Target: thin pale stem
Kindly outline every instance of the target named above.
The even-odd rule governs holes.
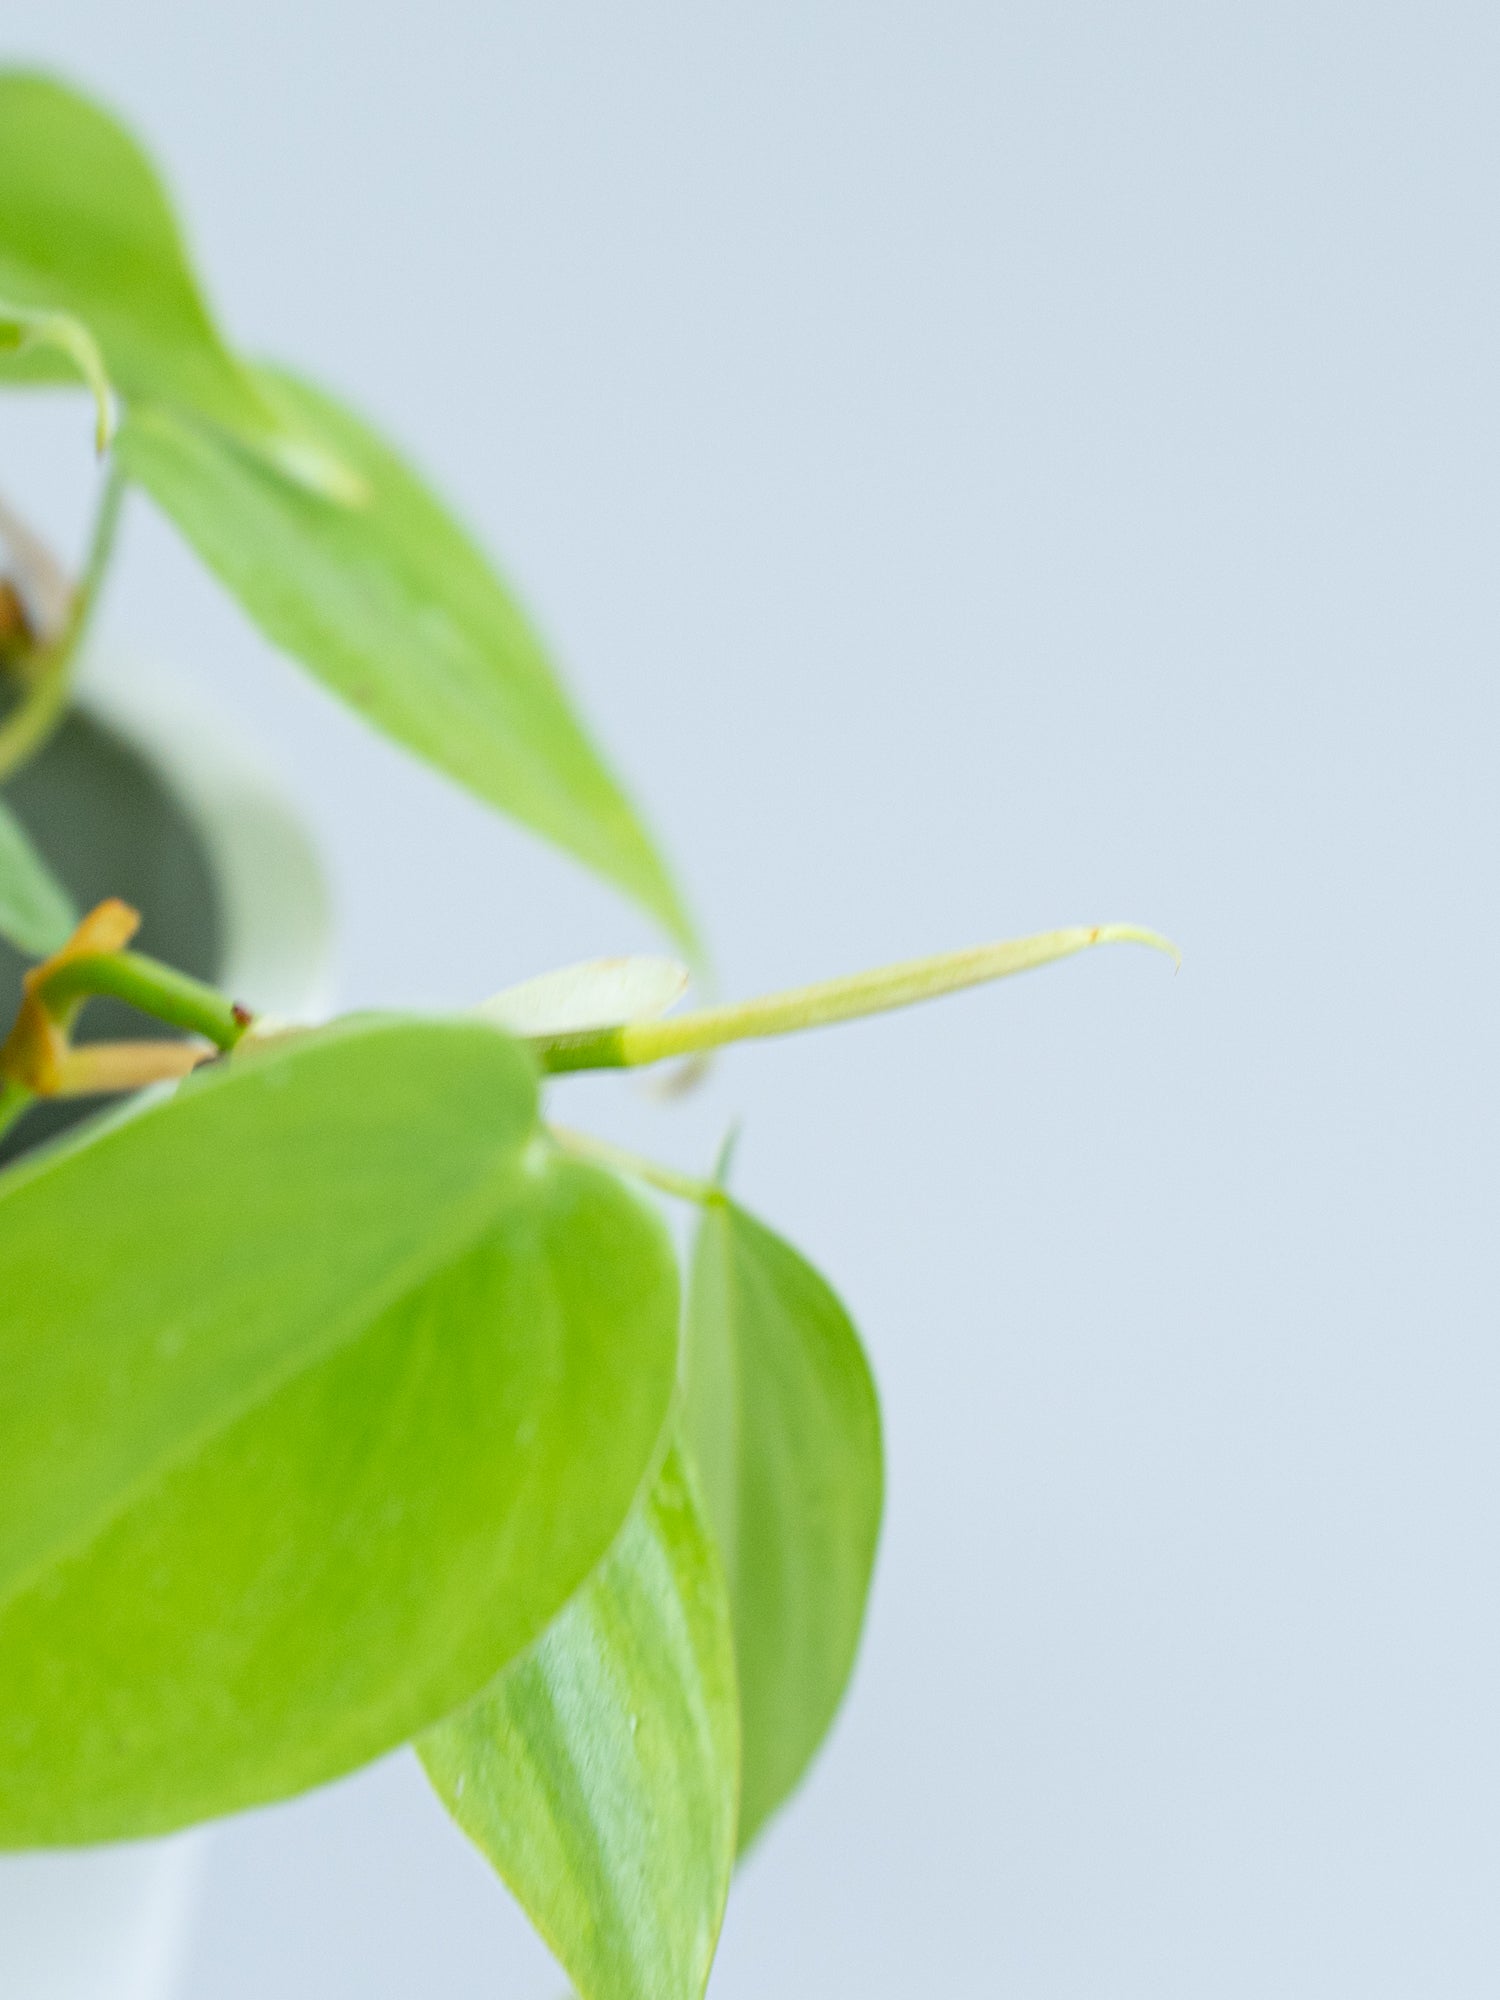
[[[899,964],[736,1004],[701,1010],[661,1020],[629,1023],[601,1030],[534,1038],[531,1044],[544,1070],[551,1072],[637,1066],[705,1052],[740,1041],[793,1033],[893,1010],[1045,965],[1103,943],[1133,942],[1161,951],[1178,961],[1177,948],[1159,934],[1130,924],[1070,928]]]
[[[21,700],[0,728],[0,780],[10,775],[40,749],[52,733],[66,708],[73,670],[95,607],[112,551],[125,488],[122,476],[112,467],[106,476],[94,523],[83,577],[74,593],[64,629],[38,651],[33,672]]]
[[[89,1096],[133,1091],[160,1082],[179,1080],[217,1053],[215,1049],[200,1042],[161,1040],[155,1041],[91,1043],[71,1049],[59,1065],[57,1085],[51,1094],[60,1097]]]
[[[687,1176],[597,1138],[566,1127],[549,1125],[547,1129],[558,1145],[571,1155],[611,1169],[653,1187],[666,1194],[699,1206],[708,1205],[718,1197],[719,1191],[709,1184]]]

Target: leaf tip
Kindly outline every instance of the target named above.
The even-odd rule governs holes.
[[[1089,940],[1090,944],[1105,943],[1135,943],[1156,951],[1171,959],[1175,973],[1181,970],[1183,955],[1179,946],[1165,935],[1146,927],[1118,923],[1094,927]]]

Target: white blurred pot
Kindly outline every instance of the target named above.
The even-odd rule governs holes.
[[[223,988],[252,1009],[299,1021],[322,1019],[332,1005],[332,926],[326,884],[309,835],[274,779],[207,702],[173,673],[137,662],[88,655],[78,676],[77,703],[150,760],[198,830],[210,855],[222,901],[225,935]]]
[[[294,1020],[320,1020],[332,1004],[331,931],[327,893],[309,837],[271,779],[194,691],[161,670],[90,655],[79,676],[77,703],[145,756],[196,827],[210,856],[222,904],[225,952],[222,987],[252,1008]],[[165,1839],[105,1847],[0,1857],[0,2000],[171,2000],[186,1943],[208,1833],[196,1831]]]

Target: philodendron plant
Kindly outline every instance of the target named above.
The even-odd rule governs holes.
[[[896,1007],[1115,940],[1162,941],[1126,925],[1062,930],[740,1004],[674,1012],[688,974],[671,960],[608,961],[539,977],[446,1020],[366,1013],[314,1027],[255,1019],[229,995],[130,949],[138,914],[116,899],[77,913],[15,816],[0,804],[0,931],[34,961],[0,1057],[0,1125],[47,1097],[121,1092],[123,1104],[0,1175],[0,1847],[62,1846],[153,1835],[303,1791],[412,1743],[446,1807],[509,1884],[585,2000],[696,2000],[705,1987],[735,1862],[800,1780],[836,1712],[854,1662],[882,1513],[877,1395],[854,1326],[827,1281],[729,1193],[724,1165],[700,1182],[552,1123],[548,1082],[563,1072],[651,1064]],[[574,713],[539,641],[486,559],[390,446],[324,390],[236,353],[211,318],[153,168],[113,118],[51,79],[0,74],[0,379],[17,387],[81,382],[93,393],[103,467],[93,540],[77,586],[40,588],[36,568],[0,589],[0,778],[17,770],[60,719],[124,497],[140,488],[269,637],[374,726],[633,896],[694,960],[700,953],[669,869]],[[99,994],[125,1001],[176,1037],[101,1043],[74,1040],[78,1014]],[[655,1196],[698,1211],[685,1284]]]

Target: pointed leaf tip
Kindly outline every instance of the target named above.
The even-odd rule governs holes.
[[[381,436],[336,400],[281,371],[261,367],[249,374],[284,441],[272,462],[212,428],[160,407],[132,406],[116,440],[116,460],[170,518],[271,641],[297,659],[369,723],[640,902],[692,954],[699,952],[693,926],[650,835],[580,721],[540,640],[499,575],[447,508]]]
[[[1159,952],[1172,960],[1175,973],[1181,969],[1183,956],[1180,948],[1173,940],[1152,929],[1125,923],[1117,923],[1093,927],[1088,940],[1089,944],[1122,943],[1135,943]]]

